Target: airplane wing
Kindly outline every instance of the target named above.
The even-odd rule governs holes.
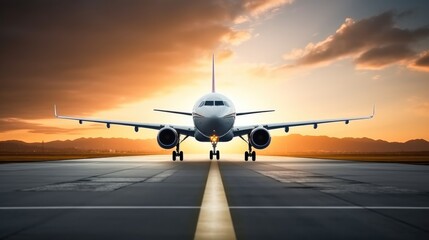
[[[254,128],[259,127],[263,127],[268,130],[278,129],[280,128],[284,128],[286,132],[288,132],[290,127],[302,126],[309,125],[313,125],[313,128],[317,128],[319,124],[331,123],[338,122],[343,122],[347,124],[351,121],[369,119],[373,118],[375,114],[375,106],[374,106],[372,115],[360,117],[348,118],[329,119],[321,120],[300,121],[296,122],[275,123],[271,124],[253,125],[237,127],[234,127],[233,130],[234,136],[240,136],[249,134]]]
[[[262,113],[273,112],[276,110],[261,110],[263,111],[259,111],[243,112],[239,112],[235,114],[238,116],[251,114]]]
[[[192,113],[188,112],[174,111],[168,110],[156,109],[152,109],[155,111],[169,113],[178,114],[192,116]]]
[[[61,116],[57,114],[57,110],[55,104],[54,106],[54,114],[56,118],[62,119],[75,120],[79,122],[81,124],[84,122],[103,123],[104,125],[105,123],[107,128],[110,128],[110,125],[118,125],[129,126],[134,127],[135,132],[138,132],[139,128],[143,128],[159,130],[166,126],[168,126],[175,129],[178,133],[187,136],[194,136],[195,131],[194,127],[163,124],[152,124],[148,123],[130,122],[126,121],[106,120],[90,118],[85,118],[65,116]]]

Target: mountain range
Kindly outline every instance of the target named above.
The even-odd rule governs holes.
[[[262,154],[270,154],[281,155],[291,153],[365,153],[398,152],[425,152],[429,151],[429,142],[423,139],[416,139],[403,142],[391,142],[366,138],[338,138],[323,136],[306,136],[295,134],[284,136],[274,136],[269,147],[261,151]],[[50,152],[133,152],[151,154],[157,154],[168,153],[172,150],[165,150],[159,147],[155,139],[150,139],[138,140],[122,138],[79,138],[74,140],[28,143],[16,140],[0,141],[0,153],[9,153]],[[203,149],[194,149],[188,145],[184,150],[186,152],[194,152],[203,151]],[[246,149],[238,148],[233,148],[232,152],[237,153],[242,153]],[[206,150],[208,152],[210,148],[209,143]]]
[[[368,138],[338,138],[323,136],[304,136],[296,134],[278,137],[273,137],[272,141],[269,147],[262,151],[266,154],[271,154],[280,155],[290,153],[305,153],[309,152],[318,153],[378,153],[401,152],[424,152],[429,151],[429,142],[423,139],[415,139],[404,142],[390,142],[382,140],[376,140]]]

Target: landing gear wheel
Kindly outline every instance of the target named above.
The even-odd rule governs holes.
[[[249,141],[245,141],[248,143],[248,151],[245,152],[245,161],[248,161],[249,159],[250,156],[253,162],[254,161],[256,160],[256,152],[254,151],[252,151],[252,145],[250,144],[250,140]],[[249,135],[249,140],[250,138],[250,137]]]
[[[175,161],[176,161],[176,157],[177,155],[176,151],[173,151],[172,154],[172,160]]]
[[[213,158],[214,153],[213,152],[211,149],[210,152],[209,157],[211,161]]]
[[[255,161],[256,159],[256,153],[254,150],[251,155],[252,155],[252,161]]]
[[[220,158],[220,153],[217,149],[216,154],[216,159],[219,160]]]
[[[183,151],[180,151],[179,156],[180,161],[183,161]]]

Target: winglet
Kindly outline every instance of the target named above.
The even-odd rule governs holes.
[[[376,105],[374,103],[373,108],[373,112],[371,118],[375,116],[376,109]]]
[[[214,64],[214,52],[212,55],[212,93],[215,93],[215,79]]]
[[[57,112],[56,104],[54,104],[54,116],[57,117],[58,117]]]

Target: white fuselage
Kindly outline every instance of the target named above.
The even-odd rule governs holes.
[[[221,140],[223,136],[226,141],[229,141],[229,137],[225,137],[227,135],[232,133],[232,129],[234,125],[236,114],[235,108],[232,102],[228,98],[221,94],[217,93],[210,93],[200,98],[196,103],[193,108],[192,114],[194,125],[197,131],[196,136],[196,140],[204,141],[204,137],[208,139],[212,136],[218,136]]]

